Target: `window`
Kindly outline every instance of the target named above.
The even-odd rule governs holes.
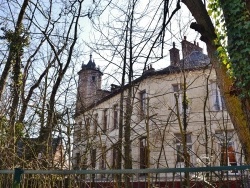
[[[80,166],[81,158],[80,157],[80,153],[76,153],[76,159],[75,157],[76,163],[76,167],[79,168]]]
[[[106,133],[107,129],[108,119],[108,112],[106,108],[103,112],[103,133]]]
[[[141,116],[144,117],[147,113],[147,99],[146,90],[144,90],[140,92],[140,106]]]
[[[172,86],[175,97],[174,95],[174,106],[177,106],[176,102],[177,102],[179,102],[178,103],[178,107],[180,115],[183,111],[183,93],[181,84],[173,84]],[[176,100],[176,96],[177,97],[177,101]]]
[[[98,114],[95,114],[94,117],[94,125],[93,130],[93,134],[95,137],[97,133],[98,121]]]
[[[233,166],[237,166],[237,158],[235,150],[236,149],[234,140],[233,136],[233,132],[231,131],[225,132],[219,131],[215,133],[216,138],[218,142],[218,146],[220,154],[220,165],[222,166],[226,166],[230,165]]]
[[[75,129],[75,134],[74,132],[76,142],[80,142],[81,141],[82,133],[81,135],[82,129],[82,122],[80,121],[78,125],[78,129]]]
[[[96,81],[96,77],[94,76],[92,76],[92,81],[95,82]]]
[[[106,169],[106,147],[103,147],[101,151],[100,167],[100,169]]]
[[[177,166],[184,167],[185,160],[183,144],[182,135],[180,134],[175,134],[176,140],[176,147],[177,159],[176,163],[177,161]],[[192,149],[192,145],[191,134],[187,134],[186,137],[187,153],[186,159],[187,159],[190,164],[190,156]]]
[[[83,155],[82,162],[81,160],[82,166],[81,165],[82,169],[85,169],[86,170],[88,166],[87,163],[87,156],[85,155]]]
[[[143,169],[147,168],[148,164],[148,155],[147,148],[148,150],[147,146],[148,147],[147,145],[147,141],[146,137],[142,138],[140,140],[140,168]]]
[[[117,163],[118,155],[118,151],[117,144],[115,144],[113,145],[112,154],[112,167],[113,169],[117,169],[118,165]]]
[[[106,147],[103,147],[101,151],[100,165],[100,169],[102,170],[106,169]],[[104,178],[105,176],[105,174],[101,174],[101,177]]]
[[[117,129],[118,127],[118,105],[114,105],[113,110],[113,129]]]
[[[96,165],[96,149],[92,149],[90,153],[91,161],[91,165],[92,169],[95,169]]]
[[[85,128],[84,133],[85,136],[87,136],[89,132],[90,124],[90,119],[88,118],[86,118]]]
[[[225,105],[224,100],[220,93],[220,91],[216,82],[211,82],[211,88],[212,100],[212,104],[213,110],[217,111],[225,109]]]

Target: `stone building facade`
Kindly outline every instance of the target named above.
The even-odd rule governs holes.
[[[228,114],[216,83],[216,75],[214,70],[207,55],[203,54],[201,49],[197,43],[191,43],[184,38],[182,42],[182,60],[180,57],[179,51],[173,43],[173,49],[170,49],[170,66],[160,70],[155,70],[152,66],[148,66],[141,76],[134,80],[132,86],[128,85],[122,88],[112,84],[111,91],[106,91],[101,89],[102,72],[96,66],[91,57],[87,65],[83,65],[79,75],[77,107],[75,118],[76,123],[74,133],[73,166],[77,169],[108,169],[117,167],[117,161],[118,154],[120,151],[124,159],[124,129],[126,112],[129,107],[132,111],[130,118],[130,153],[132,160],[132,168],[156,168],[171,167],[200,166],[205,165],[209,160],[209,165],[237,165],[243,162],[243,157],[240,144],[235,131]],[[120,136],[119,130],[123,132],[122,139],[123,145],[117,145]],[[132,92],[131,103],[128,103],[128,90],[130,87]],[[123,169],[124,160],[122,160],[122,167]],[[122,122],[119,118],[123,118]]]

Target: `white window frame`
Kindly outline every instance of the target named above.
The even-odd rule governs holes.
[[[84,137],[88,136],[90,132],[90,127],[91,129],[90,124],[91,126],[91,120],[88,116],[85,120],[85,124],[83,132],[85,133],[83,133],[83,137]]]
[[[146,114],[147,116],[147,95],[146,90],[142,90],[139,94],[140,94],[139,101],[140,99],[140,109],[141,115],[143,118]]]
[[[106,169],[107,165],[106,163],[107,157],[106,148],[107,147],[103,146],[100,151],[100,163],[99,167],[101,170]]]
[[[144,169],[147,168],[147,159],[148,161],[147,157],[149,157],[145,155],[147,155],[147,149],[148,145],[147,141],[147,137],[143,137],[139,139],[139,167],[140,169]],[[144,153],[141,153],[142,152]]]
[[[103,121],[102,132],[105,133],[107,132],[108,128],[108,109],[107,108],[103,110]]]
[[[113,126],[111,131],[115,129],[118,129],[119,121],[119,115],[118,108],[118,104],[115,104],[113,107]]]
[[[106,162],[107,158],[106,146],[104,146],[101,148],[99,167],[100,170],[105,170],[107,167],[107,160]],[[106,176],[106,174],[101,174],[101,178],[105,178]]]
[[[95,137],[97,135],[98,129],[98,113],[96,113],[95,115],[94,113],[93,126],[93,136]]]
[[[112,169],[117,169],[118,163],[117,165],[118,153],[118,147],[117,149],[118,145],[117,144],[113,144],[112,153]]]
[[[90,151],[90,165],[91,169],[96,169],[96,168],[97,160],[96,162],[97,154],[97,149],[96,148],[92,148]]]
[[[81,153],[79,152],[78,151],[75,155],[75,166],[78,168],[80,168],[81,164]]]
[[[77,128],[75,128],[74,133],[74,140],[77,144],[78,143],[81,141],[82,135],[82,128],[83,124],[82,121],[79,121]]]
[[[221,95],[220,91],[218,87],[217,82],[213,81],[212,80],[210,84],[211,88],[211,92],[212,104],[212,109],[213,111],[217,111],[224,110],[225,108],[224,100],[222,96]]]
[[[184,112],[183,107],[183,85],[179,83],[175,83],[177,84],[172,84],[172,88],[173,92],[174,95],[177,95],[178,103],[179,110],[179,114],[182,114]],[[187,106],[186,113],[189,113],[190,105],[189,103]],[[175,110],[176,108],[176,101],[175,96],[172,97],[174,98],[173,102],[174,101]]]
[[[175,145],[176,161],[176,167],[180,168],[184,168],[185,166],[184,158],[183,161],[178,161],[178,158],[181,157],[178,151],[182,148],[183,151],[182,137],[181,133],[176,133],[175,136]],[[190,157],[190,163],[192,163],[192,149],[193,151],[192,145],[193,145],[192,141],[192,137],[191,133],[188,133],[187,136],[187,151]]]
[[[219,156],[219,165],[224,165],[222,164],[221,163],[221,156],[222,158],[221,150],[224,144],[226,146],[228,154],[227,159],[227,166],[232,166],[232,164],[237,164],[233,166],[238,166],[239,157],[236,150],[237,146],[236,141],[234,135],[234,131],[216,131],[215,134],[216,139],[218,143],[217,145],[218,149]],[[230,161],[230,151],[228,151],[229,146],[230,148],[231,146],[235,153],[233,154],[235,155],[234,157],[236,161]],[[228,171],[230,172],[228,173],[233,175],[238,173],[240,172]]]

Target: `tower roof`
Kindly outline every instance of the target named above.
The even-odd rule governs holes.
[[[95,62],[92,58],[92,54],[90,54],[90,58],[87,64],[82,63],[82,69],[78,72],[80,73],[82,71],[89,70],[93,70],[99,72],[100,74],[104,74],[100,71],[99,67],[96,66]]]
[[[95,69],[93,70],[97,69],[96,66],[95,62],[94,61],[93,59],[92,61],[92,54],[90,54],[90,58],[89,61],[85,66],[84,62],[82,65],[82,69]]]

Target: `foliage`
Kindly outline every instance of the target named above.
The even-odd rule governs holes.
[[[23,48],[26,46],[28,46],[30,41],[28,32],[27,31],[22,25],[18,30],[17,32],[13,31],[14,30],[7,29],[3,27],[1,29],[4,33],[4,35],[0,37],[0,39],[6,39],[9,44],[10,44],[12,48],[16,53],[22,53],[18,55],[22,55],[23,51]],[[13,59],[15,57],[14,55]]]
[[[4,35],[0,38],[6,40],[9,46],[9,61],[12,67],[12,73],[11,80],[12,78],[11,89],[13,97],[13,98],[18,97],[20,93],[22,85],[23,74],[21,73],[22,63],[21,59],[23,55],[24,51],[24,47],[27,47],[29,44],[29,34],[22,24],[14,31],[10,29],[2,28],[1,29],[4,33]],[[13,99],[14,106],[15,105],[17,105],[15,99]]]
[[[21,137],[24,136],[24,124],[22,123],[16,122],[15,125],[15,134],[17,137]]]
[[[250,74],[249,76],[250,68],[249,60],[250,44],[250,38],[249,40],[250,32],[250,17],[249,13],[246,8],[246,3],[240,0],[233,0],[228,1],[216,0],[210,0],[209,9],[208,13],[215,19],[215,23],[217,38],[215,42],[218,46],[217,51],[220,59],[227,67],[231,75],[235,80],[237,86],[241,91],[240,97],[249,97],[250,95],[249,86],[250,88]]]
[[[3,142],[4,144],[7,138],[6,133],[8,129],[8,122],[6,118],[7,117],[1,116],[0,117],[0,136],[1,134],[0,139],[1,146]]]

